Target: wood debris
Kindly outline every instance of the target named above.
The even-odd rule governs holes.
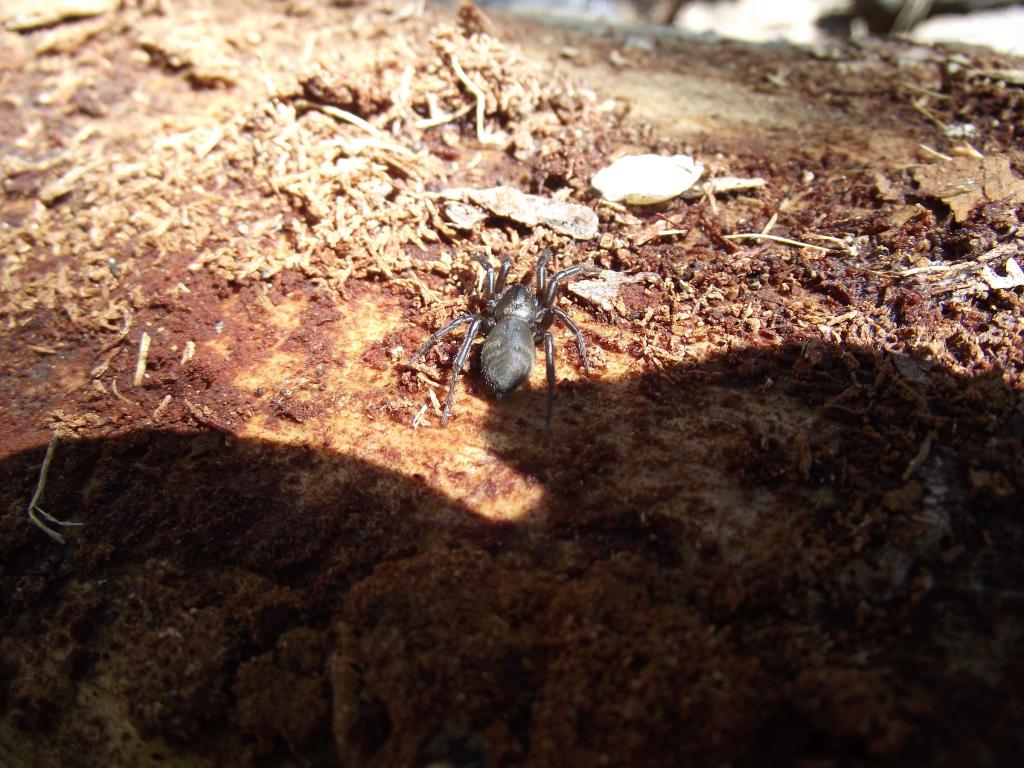
[[[65,540],[63,535],[56,530],[54,526],[66,527],[81,526],[83,523],[61,520],[44,511],[40,506],[40,502],[45,489],[48,474],[53,458],[58,439],[58,433],[55,431],[49,443],[41,466],[36,487],[27,509],[27,515],[30,521],[51,538],[57,542],[63,544]]]
[[[679,196],[695,184],[704,171],[704,165],[688,155],[661,156],[650,154],[623,156],[595,174],[591,183],[602,195],[604,199],[613,202],[622,202],[633,205],[648,205],[667,201]]]
[[[610,270],[601,270],[594,276],[576,280],[568,285],[568,292],[609,313],[616,309],[615,304],[623,287],[632,284],[656,283],[660,278],[657,274],[649,272],[642,272],[630,275]]]
[[[1024,286],[1024,272],[1015,259],[1011,258],[1005,262],[1005,268],[1007,275],[1004,277],[998,275],[987,265],[982,267],[982,276],[986,283],[994,290],[1006,290],[1018,287]]]
[[[997,81],[1002,81],[1008,85],[1019,86],[1024,86],[1024,69],[1016,68],[1004,68],[1000,69],[968,69],[965,74],[970,78],[982,78]]]
[[[919,195],[940,199],[949,206],[957,222],[965,222],[975,208],[985,203],[1002,202],[1012,206],[1024,204],[1024,181],[1012,172],[1009,157],[994,155],[980,159],[975,157],[957,157],[941,163],[914,168],[912,174],[918,185]]]
[[[484,189],[455,188],[443,190],[440,194],[445,199],[462,202],[462,206],[451,210],[446,207],[446,212],[460,228],[472,228],[463,225],[478,221],[478,214],[464,204],[468,201],[498,217],[507,218],[530,227],[542,225],[558,233],[580,240],[596,238],[598,231],[598,216],[592,209],[582,204],[571,203],[525,193],[512,187],[503,186]]]
[[[159,17],[145,19],[138,24],[140,46],[158,63],[174,71],[183,70],[194,84],[206,87],[235,85],[241,75],[242,65],[225,41],[205,34],[208,23],[205,16],[198,14],[186,22]]]
[[[446,202],[444,209],[445,217],[459,230],[471,230],[478,224],[488,218],[488,214],[480,207],[456,200]]]
[[[8,0],[0,14],[6,29],[18,32],[28,32],[40,28],[53,26],[65,21],[93,17],[115,10],[119,4],[118,0],[52,0],[42,3],[37,0]]]
[[[696,200],[706,195],[725,194],[750,191],[763,189],[767,184],[766,179],[759,177],[745,178],[730,176],[722,176],[699,181],[681,194],[684,200]]]
[[[1019,265],[1024,253],[1024,242],[1012,241],[998,245],[977,257],[976,261],[930,263],[897,272],[896,276],[919,286],[931,296],[948,296],[952,301],[963,300],[971,296],[984,296],[995,290],[1009,290],[1024,285],[1024,272]],[[1006,276],[998,275],[992,265],[1001,266],[1005,269]]]
[[[133,385],[137,387],[141,386],[144,380],[147,364],[148,353],[151,341],[151,338],[147,332],[142,332],[140,339],[139,350],[133,380]]]

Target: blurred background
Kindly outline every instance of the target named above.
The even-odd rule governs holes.
[[[778,3],[761,0],[479,0],[478,5],[529,15],[621,23],[640,23],[672,26],[684,33],[734,38],[761,42],[782,41],[800,44],[820,42],[838,37],[858,38],[871,34],[900,34],[921,42],[954,42],[988,46],[1001,52],[1024,56],[1024,3],[1001,0],[786,0]]]

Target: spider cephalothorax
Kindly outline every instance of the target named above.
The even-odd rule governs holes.
[[[453,361],[449,389],[442,413],[441,425],[445,425],[449,417],[459,375],[469,355],[473,341],[481,333],[486,336],[480,353],[481,372],[485,381],[498,398],[504,397],[526,380],[533,366],[536,345],[544,342],[547,377],[547,404],[546,427],[550,429],[555,377],[553,336],[548,329],[555,318],[561,320],[575,335],[584,370],[589,373],[585,342],[579,329],[563,310],[553,304],[558,285],[563,280],[593,269],[584,265],[574,265],[547,277],[547,264],[553,254],[547,250],[539,259],[535,271],[535,292],[523,284],[505,285],[512,261],[504,259],[497,275],[488,260],[479,258],[486,270],[483,313],[466,314],[454,319],[429,337],[412,358],[413,362],[425,354],[441,338],[460,325],[469,323],[468,332]]]

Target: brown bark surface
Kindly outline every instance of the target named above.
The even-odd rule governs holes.
[[[822,765],[1008,765],[1024,749],[1024,576],[1020,498],[1024,481],[1024,316],[1018,266],[1024,262],[1021,64],[981,52],[881,43],[803,50],[579,32],[398,3],[239,2],[65,2],[68,18],[26,19],[16,2],[0,35],[0,372],[0,763],[13,766],[266,764],[371,766]],[[514,257],[518,280],[548,247],[562,267],[581,262],[635,277],[599,301],[585,282],[569,286],[560,300],[591,348],[592,373],[583,374],[572,333],[557,328],[558,380],[550,445],[544,443],[544,365],[509,399],[490,398],[472,358],[446,429],[438,421],[458,333],[413,367],[407,361],[426,336],[466,308],[479,254]],[[705,179],[758,179],[736,191],[701,191],[651,207],[608,205],[589,186],[594,173],[623,153],[690,154],[706,165]],[[455,228],[443,190],[502,186],[586,206],[598,214],[598,237],[576,240],[552,227],[491,215],[468,231]],[[34,493],[38,517],[64,544],[28,521]]]

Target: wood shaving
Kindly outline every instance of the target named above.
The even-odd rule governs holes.
[[[763,189],[767,184],[766,179],[758,177],[748,178],[725,176],[699,181],[692,187],[682,193],[683,200],[695,200],[706,195],[725,194]]]
[[[139,351],[133,379],[133,385],[138,388],[143,382],[146,370],[148,353],[151,341],[151,338],[148,333],[143,332],[140,338]]]

